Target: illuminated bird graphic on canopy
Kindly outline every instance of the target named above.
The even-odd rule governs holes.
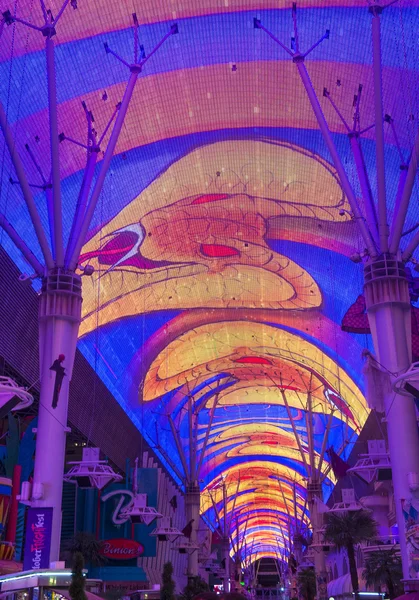
[[[15,13],[4,5],[0,19],[0,90],[2,129],[12,158],[5,154],[0,177],[0,243],[23,274],[31,264],[35,289],[45,296],[45,273],[77,275],[80,318],[73,336],[78,348],[182,489],[198,497],[198,513],[187,518],[193,544],[200,515],[213,530],[230,536],[228,551],[247,565],[264,555],[292,562],[296,538],[310,534],[316,500],[327,500],[336,482],[331,456],[348,457],[369,415],[362,374],[362,350],[373,350],[363,285],[362,263],[398,252],[406,263],[414,256],[419,204],[411,202],[400,224],[393,225],[388,253],[377,198],[383,199],[383,181],[376,181],[377,160],[386,164],[387,222],[402,209],[406,177],[412,192],[416,169],[407,167],[413,152],[418,110],[416,48],[419,1],[394,2],[378,15],[376,2],[360,0],[301,0],[297,8],[286,1],[143,0],[134,18],[134,63],[125,58],[132,45],[132,16],[120,2],[92,0],[72,12],[53,0],[44,11],[29,0],[19,0]],[[384,120],[374,114],[373,55],[365,41],[371,37],[371,18],[379,18],[387,43],[381,49]],[[56,347],[46,369],[67,369],[59,395],[54,396],[54,416],[65,411],[73,358],[60,367],[61,348]],[[56,77],[42,86],[36,76],[43,65],[44,38],[55,43]],[[51,81],[56,81],[58,92],[56,132],[50,136]],[[18,152],[29,182],[26,188],[16,158]],[[51,20],[48,31],[33,25],[45,17]],[[414,325],[414,354],[418,335]]]

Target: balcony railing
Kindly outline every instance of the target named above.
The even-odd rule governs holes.
[[[380,536],[372,540],[370,540],[366,543],[361,545],[362,551],[365,553],[377,551],[395,550],[398,551],[399,549],[399,535],[389,535],[387,536]]]

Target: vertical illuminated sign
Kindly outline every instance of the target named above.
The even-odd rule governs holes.
[[[49,568],[52,525],[52,508],[35,508],[29,507],[27,514],[24,558],[23,565],[23,571]]]

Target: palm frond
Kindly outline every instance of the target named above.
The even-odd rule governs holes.
[[[63,550],[63,557],[67,560],[71,560],[71,559],[75,553],[80,553],[83,557],[86,564],[90,564],[94,566],[101,566],[106,564],[107,560],[101,553],[101,545],[100,543],[93,534],[86,532],[77,532],[74,536],[65,542]]]
[[[306,600],[310,600],[316,597],[316,579],[315,572],[313,568],[304,568],[299,571],[297,577],[297,581],[300,594]]]
[[[368,586],[374,587],[376,586],[387,585],[389,577],[391,578],[395,585],[399,584],[402,577],[402,567],[401,560],[394,549],[384,549],[370,553],[366,560],[363,576]]]
[[[357,511],[337,512],[327,514],[326,519],[325,538],[339,549],[347,548],[351,543],[353,546],[373,539],[377,534],[377,524],[369,512],[362,510]]]

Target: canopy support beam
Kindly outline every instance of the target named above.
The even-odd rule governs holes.
[[[44,273],[44,268],[26,244],[22,238],[18,235],[16,231],[9,222],[6,218],[4,214],[0,213],[0,226],[6,233],[10,238],[15,245],[21,252],[25,259],[33,269],[38,276],[42,277]]]
[[[373,73],[374,87],[375,131],[376,129],[376,166],[378,198],[378,223],[380,247],[380,253],[387,253],[389,249],[388,242],[387,208],[386,193],[385,164],[384,145],[385,147],[384,132],[383,97],[382,82],[381,36],[381,22],[380,17],[382,9],[379,5],[370,7],[370,11],[373,15],[372,22]]]
[[[15,145],[15,141],[11,132],[2,103],[0,101],[0,124],[10,156],[14,166],[15,170],[32,222],[48,271],[54,267],[54,263],[49,245],[46,238],[41,220],[35,203],[32,194],[21,160]]]
[[[334,165],[338,174],[339,180],[350,205],[354,218],[357,223],[368,253],[371,258],[377,257],[377,251],[374,240],[361,212],[355,195],[333,140],[326,120],[305,65],[305,59],[312,50],[322,41],[330,36],[328,30],[318,42],[307,53],[294,52],[289,49],[265,27],[264,27],[259,19],[254,19],[254,27],[264,31],[291,56],[293,61],[296,66],[314,113],[324,140],[331,156]],[[293,7],[293,18],[294,22],[295,38],[298,36],[297,23],[294,13],[296,13],[296,5],[294,2]]]

